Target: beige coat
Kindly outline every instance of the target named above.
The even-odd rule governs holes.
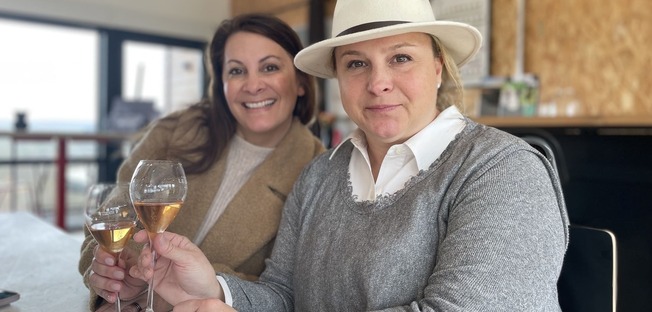
[[[212,263],[216,271],[234,274],[250,280],[255,280],[264,269],[264,259],[270,255],[278,227],[284,202],[302,168],[316,156],[324,151],[322,144],[305,126],[295,119],[288,133],[236,194],[216,223],[208,233],[200,247]],[[170,147],[195,140],[195,135],[202,136],[203,128],[199,128],[195,119],[197,112],[187,110],[175,114],[180,117],[172,122],[155,122],[147,131],[121,166],[118,173],[118,181],[129,181],[138,161],[142,159],[161,159],[174,158]],[[183,206],[176,218],[169,227],[168,231],[181,234],[192,240],[201,224],[221,183],[226,164],[226,157],[222,157],[205,173],[188,175],[188,193]],[[95,243],[88,233],[83,244],[79,268],[86,284]],[[91,290],[91,304],[97,299]]]

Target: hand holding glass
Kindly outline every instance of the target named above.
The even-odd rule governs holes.
[[[129,189],[128,184],[108,184],[95,184],[90,187],[84,212],[86,226],[100,247],[114,256],[116,265],[119,263],[120,254],[131,237],[136,226],[137,216],[129,196]],[[119,294],[115,303],[116,311],[121,311]]]
[[[187,182],[182,165],[178,162],[165,160],[141,160],[138,165],[132,177],[130,185],[130,196],[137,213],[139,219],[148,233],[150,245],[156,234],[164,232],[179,212],[187,192]],[[149,281],[148,292],[148,302],[146,312],[153,312],[153,278]],[[152,268],[155,269],[156,254],[152,249]]]

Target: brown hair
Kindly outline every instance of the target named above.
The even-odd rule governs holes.
[[[248,32],[261,35],[272,40],[278,44],[293,57],[304,47],[295,31],[283,21],[276,17],[262,14],[245,14],[222,22],[215,33],[206,52],[206,66],[211,80],[208,88],[209,98],[193,105],[191,109],[198,109],[202,111],[198,121],[206,130],[207,138],[204,142],[196,143],[193,147],[178,151],[179,156],[187,173],[200,173],[206,171],[223,153],[236,131],[237,122],[229,109],[223,90],[223,84],[222,75],[226,42],[230,36],[238,32]],[[308,124],[314,121],[316,106],[316,86],[314,77],[295,69],[298,81],[305,90],[305,94],[298,97],[293,114],[304,124]],[[182,155],[187,154],[203,155],[194,161]]]

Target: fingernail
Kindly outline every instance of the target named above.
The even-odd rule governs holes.
[[[124,273],[121,271],[115,271],[117,272],[113,272],[115,273],[113,274],[116,279],[124,279]]]
[[[105,261],[106,264],[112,266],[115,264],[115,260],[112,258],[106,258]]]
[[[120,290],[120,284],[118,283],[112,283],[111,288],[116,291],[116,292]]]

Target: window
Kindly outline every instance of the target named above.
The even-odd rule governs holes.
[[[23,114],[29,132],[77,132],[90,133],[96,131],[98,118],[98,32],[93,30],[0,18],[0,40],[2,47],[0,54],[0,131],[13,131],[18,114]],[[10,206],[14,209],[32,210],[50,216],[54,202],[55,169],[51,162],[57,155],[55,142],[44,140],[26,140],[12,141],[3,136],[0,140],[0,159],[30,162],[12,166],[0,166],[0,198],[7,199],[0,203],[0,207]],[[80,206],[86,186],[96,179],[97,165],[92,163],[69,164],[66,174],[70,205]],[[67,150],[68,159],[97,159],[97,143],[81,141],[69,143]]]
[[[123,45],[123,82],[122,91],[124,100],[145,101],[152,101],[156,110],[162,115],[179,109],[196,102],[200,99],[203,93],[203,64],[202,59],[203,55],[201,50],[158,44],[147,43],[135,41],[125,41]]]
[[[98,35],[96,31],[69,27],[49,25],[5,19],[0,19],[0,41],[3,47],[0,51],[0,106],[0,129],[6,131],[13,129],[16,113],[21,112],[25,113],[29,129],[37,131],[75,131],[90,132],[95,131],[98,115]]]
[[[18,17],[2,14],[0,18],[0,108],[0,132],[13,132],[18,114],[24,114],[28,132],[81,133],[92,133],[109,129],[106,121],[114,101],[149,101],[160,114],[165,114],[196,102],[203,96],[205,90],[203,56],[204,42],[74,24],[38,18]],[[13,140],[7,135],[0,137],[0,211],[15,210],[31,210],[47,218],[52,218],[57,204],[57,171],[54,165],[57,155],[57,142],[45,140]],[[67,143],[67,164],[65,172],[65,228],[80,228],[83,224],[81,214],[87,186],[98,181],[114,181],[117,169],[121,162],[121,147],[113,143],[97,143],[92,141],[74,140]]]

